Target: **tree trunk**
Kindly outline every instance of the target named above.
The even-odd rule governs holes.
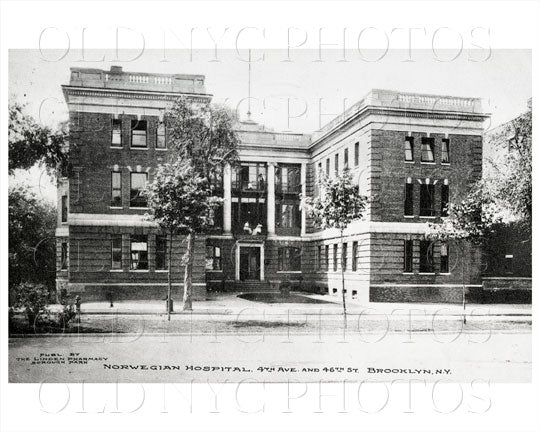
[[[466,324],[466,298],[465,277],[465,245],[462,244],[462,295],[463,317],[463,324]]]
[[[184,285],[183,308],[184,311],[192,311],[192,274],[194,257],[194,253],[195,233],[190,231],[187,238],[187,249],[185,255],[185,266]]]
[[[172,296],[172,283],[171,279],[172,263],[172,249],[173,233],[171,228],[169,238],[169,243],[168,264],[168,281],[167,304],[167,313],[168,319],[170,322],[171,309],[170,304],[171,306]]]
[[[344,328],[346,331],[347,327],[347,320],[346,301],[345,278],[344,279],[345,265],[345,259],[343,245],[343,230],[340,230],[341,255],[341,269],[342,291],[343,312],[344,316]]]

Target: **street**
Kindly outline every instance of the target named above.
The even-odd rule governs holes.
[[[456,382],[468,382],[479,379],[495,382],[529,382],[531,378],[531,321],[489,320],[470,320],[464,327],[459,318],[442,320],[432,326],[424,320],[399,319],[388,322],[376,320],[358,326],[351,319],[345,333],[341,317],[325,318],[318,327],[308,319],[301,325],[262,326],[261,322],[245,320],[239,325],[231,320],[216,319],[210,326],[207,316],[189,320],[174,318],[172,327],[161,317],[146,318],[140,331],[124,333],[45,335],[9,338],[9,382],[177,382],[240,381],[248,378],[268,382],[299,381],[390,380],[406,378],[424,379],[428,382],[444,379]],[[122,316],[114,318],[121,323],[129,318]]]

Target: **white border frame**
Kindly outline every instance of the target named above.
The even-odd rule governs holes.
[[[265,268],[264,259],[264,243],[257,243],[241,242],[236,243],[235,258],[235,280],[240,281],[240,247],[260,248],[260,276],[259,281],[264,281],[264,266]]]

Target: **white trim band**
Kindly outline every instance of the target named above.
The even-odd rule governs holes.
[[[370,284],[370,287],[402,287],[406,288],[425,287],[448,287],[452,288],[459,287],[481,287],[484,285],[478,284],[400,284],[398,283],[394,284],[390,283],[388,284]]]

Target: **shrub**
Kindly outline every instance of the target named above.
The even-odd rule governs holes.
[[[77,314],[76,310],[75,312],[75,307],[73,303],[68,303],[70,304],[65,303],[64,305],[63,303],[62,311],[58,313],[57,320],[58,318],[57,324],[59,328],[63,328],[64,329],[68,327],[69,323]]]
[[[37,324],[42,317],[43,316],[48,314],[47,306],[49,303],[49,290],[42,284],[36,284],[28,282],[24,282],[17,285],[14,290],[15,298],[14,308],[23,308],[30,326]]]
[[[292,286],[291,282],[287,280],[280,282],[280,284],[279,289],[282,296],[289,296]]]

